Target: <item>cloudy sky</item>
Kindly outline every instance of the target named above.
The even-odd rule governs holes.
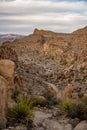
[[[32,33],[35,28],[42,29],[50,30],[58,32],[71,32],[78,28],[80,28],[86,26],[87,26],[87,0],[0,0],[0,34],[6,33],[23,34],[28,34]]]

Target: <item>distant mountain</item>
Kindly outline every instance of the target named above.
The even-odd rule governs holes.
[[[0,43],[2,43],[8,41],[12,41],[16,39],[19,39],[25,37],[23,35],[13,34],[0,34]]]

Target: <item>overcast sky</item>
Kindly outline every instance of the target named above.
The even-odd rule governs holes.
[[[32,33],[35,28],[42,29],[50,30],[58,32],[71,32],[77,29],[82,27],[87,26],[87,0],[0,0],[0,34],[6,33],[23,34],[28,34]]]

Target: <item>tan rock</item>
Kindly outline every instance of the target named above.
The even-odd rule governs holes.
[[[6,110],[7,98],[7,83],[5,79],[1,76],[0,77],[0,128],[4,128],[6,125],[6,120],[5,116],[6,112],[5,114]]]
[[[17,66],[18,58],[16,51],[15,51],[13,47],[13,49],[10,47],[9,46],[10,43],[9,42],[5,44],[4,43],[1,47],[0,45],[0,59],[7,59],[11,60],[16,63]]]
[[[15,74],[14,80],[15,88],[19,90],[21,90],[25,87],[24,86],[23,78],[17,74]]]
[[[81,121],[75,128],[74,130],[87,130],[87,121]]]
[[[10,60],[3,59],[1,60],[0,61],[0,75],[2,76],[7,80],[9,84],[13,84],[14,77],[15,63],[14,62]]]
[[[72,98],[73,87],[72,84],[68,84],[65,88],[63,92],[62,91],[62,96],[64,99],[71,98]]]

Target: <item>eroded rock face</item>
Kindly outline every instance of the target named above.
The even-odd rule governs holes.
[[[15,63],[14,62],[10,60],[3,59],[1,60],[0,61],[0,75],[4,77],[8,82],[8,84],[12,85],[14,81],[14,77],[15,67]]]
[[[1,59],[3,60],[0,60],[0,128],[2,128],[2,129],[6,127],[6,117],[5,119],[6,114],[6,110],[8,106],[12,106],[14,103],[14,102],[11,97],[12,94],[15,89],[17,90],[21,90],[23,87],[23,80],[20,76],[16,74],[15,69],[15,63],[13,61],[5,59]]]
[[[6,110],[7,98],[7,81],[5,79],[5,77],[4,79],[1,75],[0,78],[0,128],[5,128],[6,124],[6,117],[5,119],[6,112],[5,114]]]
[[[15,51],[16,50],[14,50],[10,47],[8,46],[10,45],[2,45],[0,48],[0,59],[7,59],[11,60],[17,64],[18,60],[18,57]]]

